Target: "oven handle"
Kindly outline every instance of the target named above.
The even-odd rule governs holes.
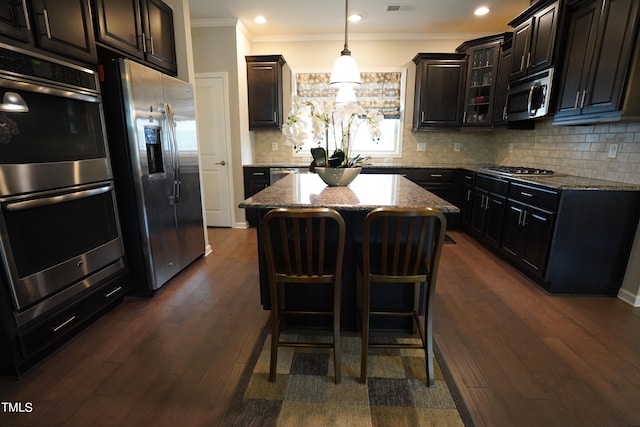
[[[14,212],[29,209],[56,204],[89,197],[105,193],[113,190],[113,185],[111,184],[106,186],[60,195],[23,201],[6,203],[4,206],[5,211]]]
[[[76,88],[72,89],[68,89],[61,87],[56,87],[44,81],[40,84],[36,84],[22,81],[16,81],[6,78],[0,78],[0,87],[12,89],[20,91],[20,90],[48,95],[64,97],[88,102],[97,103],[101,102],[101,96],[95,92],[88,91],[84,92]]]

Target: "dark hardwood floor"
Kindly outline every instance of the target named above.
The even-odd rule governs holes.
[[[268,315],[259,304],[255,229],[208,229],[213,254],[198,261],[149,299],[129,298],[41,364],[21,381],[0,380],[0,402],[31,402],[32,413],[10,414],[0,411],[0,426],[218,426],[262,326],[266,323]],[[640,426],[640,311],[615,298],[549,296],[465,234],[452,232],[457,245],[444,245],[434,317],[434,335],[477,426]]]

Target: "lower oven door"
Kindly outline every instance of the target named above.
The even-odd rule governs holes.
[[[25,196],[7,197],[0,199],[0,246],[4,265],[19,324],[26,322],[124,268],[124,253],[116,210],[115,196],[112,181],[97,184],[77,186],[57,191],[51,191]]]

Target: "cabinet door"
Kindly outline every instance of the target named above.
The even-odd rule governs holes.
[[[556,30],[558,23],[558,5],[556,2],[533,16],[534,26],[532,35],[530,52],[527,55],[526,65],[528,73],[534,73],[542,69],[552,65]]]
[[[147,61],[164,69],[175,75],[177,72],[177,65],[175,47],[174,29],[172,9],[160,0],[146,0],[142,2],[142,21],[145,34],[144,51],[145,49],[145,57]]]
[[[248,102],[249,112],[249,130],[264,129],[280,129],[282,112],[282,77],[281,64],[278,62],[252,62],[248,59],[247,66]]]
[[[506,203],[506,197],[501,196],[490,193],[488,202],[485,202],[487,209],[484,233],[485,240],[495,247],[499,246],[502,233],[502,228]]]
[[[519,261],[524,250],[525,231],[522,225],[522,219],[526,210],[526,205],[512,200],[508,200],[504,216],[501,244],[501,250],[510,258],[514,260]]]
[[[472,199],[472,203],[471,216],[469,225],[471,231],[480,236],[483,234],[486,217],[486,213],[485,202],[488,201],[488,191],[477,188],[473,191]]]
[[[59,54],[86,62],[93,63],[97,62],[95,43],[89,9],[88,0],[32,0],[34,16],[36,41],[39,47]]]
[[[512,65],[512,60],[513,56],[511,47],[502,51],[495,84],[496,88],[496,92],[494,96],[494,105],[493,122],[494,126],[503,125],[507,125],[507,97],[509,82],[509,78]]]
[[[467,78],[467,87],[465,101],[465,108],[463,118],[463,124],[466,126],[491,126],[493,119],[493,110],[495,90],[496,86],[494,82],[497,74],[497,68],[499,61],[499,50],[500,42],[495,42],[469,51],[469,72]]]
[[[600,21],[601,25],[599,29],[593,59],[589,63],[592,67],[586,89],[584,114],[599,113],[620,110],[629,63],[631,59],[638,23],[638,11],[640,2],[636,0],[610,0],[605,2]]]
[[[31,33],[28,21],[26,5],[25,0],[0,0],[0,35],[6,36],[16,40],[27,42],[31,41]]]
[[[596,33],[599,14],[598,2],[594,0],[588,4],[578,9],[569,9],[567,38],[566,53],[561,81],[561,89],[558,113],[566,113],[574,114],[580,109],[584,99],[583,91],[587,80]]]
[[[526,62],[530,46],[531,31],[533,20],[529,19],[515,28],[513,34],[511,74],[511,79],[516,79],[526,75]]]
[[[539,277],[543,276],[549,249],[549,245],[553,228],[553,214],[548,212],[531,207],[528,207],[523,219],[522,224],[526,231],[526,242],[522,252],[522,262],[526,268]]]
[[[421,69],[416,76],[418,87],[416,92],[418,107],[414,113],[414,129],[443,128],[455,128],[461,125],[463,99],[466,65],[466,61],[445,61],[434,60],[432,61],[424,61],[417,66]]]
[[[94,10],[96,22],[96,34],[97,40],[110,46],[140,59],[144,58],[143,45],[142,47],[143,37],[140,6],[139,0],[94,0]]]

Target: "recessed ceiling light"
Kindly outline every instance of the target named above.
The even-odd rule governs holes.
[[[353,14],[348,17],[348,18],[350,22],[358,22],[362,19],[361,15],[357,14]]]
[[[480,6],[475,10],[474,14],[478,16],[486,15],[490,11],[488,7],[484,6]]]
[[[268,21],[267,20],[265,17],[261,16],[258,16],[254,18],[254,22],[258,23],[259,24],[264,24]]]

